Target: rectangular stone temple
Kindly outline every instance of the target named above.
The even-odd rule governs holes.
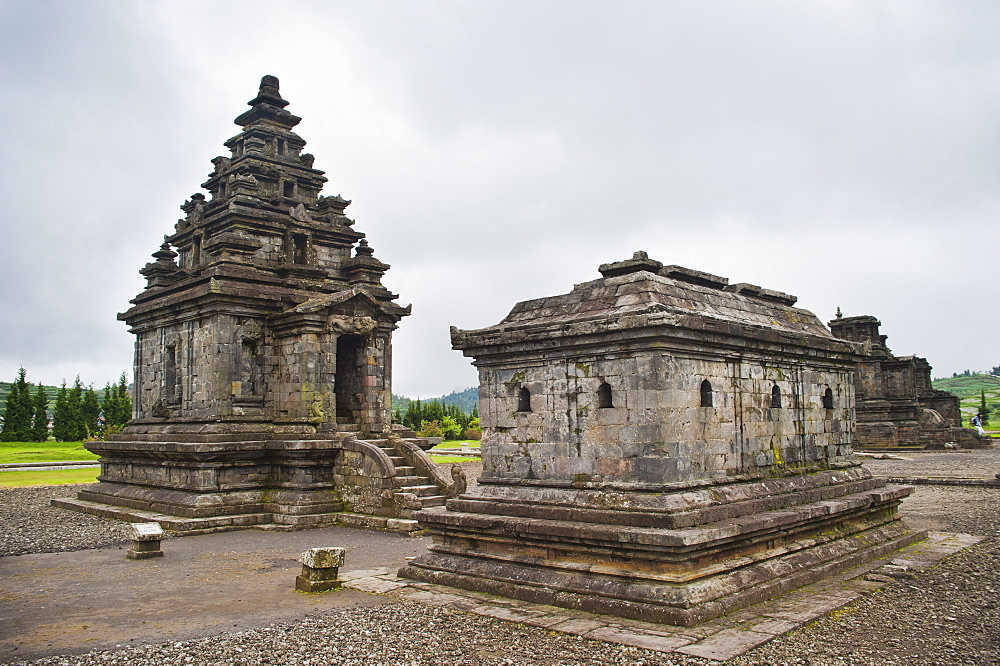
[[[518,303],[501,323],[481,330],[452,330],[452,345],[472,358],[480,373],[483,473],[477,490],[415,514],[434,539],[429,551],[399,571],[404,577],[540,603],[671,624],[694,625],[881,556],[924,537],[901,523],[896,508],[912,488],[888,485],[862,468],[850,451],[854,420],[854,373],[861,356],[853,343],[835,338],[812,313],[794,307],[795,296],[652,260],[641,251],[630,260],[600,266],[601,279],[580,284],[567,294]]]
[[[157,521],[167,529],[188,533],[253,526],[282,529],[335,523],[405,530],[415,528],[412,511],[441,502],[455,483],[443,476],[423,450],[436,443],[391,425],[391,337],[400,319],[410,313],[380,281],[390,266],[376,259],[364,235],[344,213],[350,200],[320,194],[326,178],[292,129],[301,119],[287,111],[274,76],[265,76],[249,110],[235,118],[242,131],[225,142],[230,155],[213,159],[214,169],[203,186],[211,198],[197,192],[181,206],[184,216],[141,272],[148,284],[120,317],[135,335],[133,418],[121,434],[87,446],[101,457],[100,484],[56,505],[130,520]]]
[[[990,438],[981,436],[973,429],[961,427],[960,401],[957,395],[932,388],[931,367],[927,359],[915,356],[896,357],[886,344],[887,336],[880,333],[881,322],[875,317],[866,315],[843,318],[838,307],[838,316],[828,323],[834,336],[860,344],[863,357],[855,372],[856,421],[854,448],[870,450],[943,449],[947,443],[962,448],[983,448],[992,446]]]

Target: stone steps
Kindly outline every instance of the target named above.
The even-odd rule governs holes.
[[[426,482],[430,480],[425,477],[407,477],[401,481],[399,491],[407,492],[422,497],[436,495],[440,494],[441,490],[436,484]]]
[[[399,491],[409,493],[416,496],[419,500],[422,508],[445,506],[447,499],[446,495],[441,494],[442,490],[430,477],[420,474],[415,467],[409,464],[405,457],[400,454],[388,439],[372,439],[367,441],[377,446],[386,454],[396,470],[396,479],[399,485]]]

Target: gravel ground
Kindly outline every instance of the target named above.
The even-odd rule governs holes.
[[[948,559],[934,569],[893,583],[833,614],[726,663],[739,664],[879,665],[906,664],[978,665],[1000,663],[1000,489],[929,486],[918,486],[904,505],[904,514],[912,526],[987,536],[984,542]],[[581,639],[474,615],[407,602],[331,613],[267,628],[178,643],[134,647],[18,663],[83,666],[121,664],[269,664],[464,665],[545,664],[689,666],[718,663]],[[67,494],[67,488],[0,490],[0,555],[104,546],[124,540],[119,524],[46,507],[48,498]],[[869,465],[876,474],[908,476],[955,475],[990,478],[1000,469],[1000,450],[970,453],[922,454],[909,461],[872,461]],[[470,483],[479,473],[475,463],[466,468]]]
[[[128,523],[81,514],[49,506],[52,498],[71,497],[87,485],[64,485],[58,486],[15,488],[0,488],[0,556],[18,555],[31,553],[71,551],[95,548],[102,548],[130,542]]]
[[[863,458],[865,465],[876,475],[890,477],[947,477],[985,479],[996,479],[995,475],[1000,472],[1000,452],[995,449],[982,449],[935,453],[903,453],[898,455],[905,460],[886,460]]]

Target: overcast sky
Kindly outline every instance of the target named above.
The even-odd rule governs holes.
[[[996,267],[1000,233],[1000,2],[983,1],[565,2],[385,2],[0,0],[0,217],[3,227],[0,261],[0,380],[11,381],[22,364],[30,381],[103,383],[132,368],[133,338],[115,317],[146,284],[138,273],[181,214],[178,206],[203,183],[264,74],[278,76],[290,111],[304,118],[297,130],[330,180],[324,192],[354,200],[348,212],[390,270],[383,282],[414,308],[394,337],[394,391],[428,398],[477,383],[469,360],[450,348],[448,327],[477,328],[496,324],[517,301],[568,292],[573,284],[597,278],[597,266],[645,249],[652,258],[795,294],[800,304],[828,322],[838,305],[846,315],[876,315],[895,354],[926,356],[939,376],[1000,365]]]

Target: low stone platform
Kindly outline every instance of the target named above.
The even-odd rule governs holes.
[[[925,538],[927,532],[909,529],[898,517],[897,506],[912,488],[890,485],[859,467],[784,478],[656,493],[492,486],[447,501],[447,506],[424,509],[415,516],[435,539],[429,551],[399,571],[402,577],[538,603],[691,627],[876,559]]]
[[[341,573],[344,587],[379,594],[389,593],[411,600],[539,627],[562,633],[663,652],[673,652],[721,661],[738,656],[776,637],[809,623],[886,585],[894,578],[906,577],[936,565],[944,558],[982,541],[982,537],[959,533],[931,532],[926,539],[885,557],[829,577],[770,600],[692,627],[651,623],[511,599],[402,578],[384,568]]]
[[[157,522],[165,530],[171,532],[176,536],[192,536],[252,528],[267,531],[293,531],[303,529],[302,526],[267,522],[267,514],[245,514],[200,518],[188,518],[137,509],[131,509],[74,498],[61,498],[50,501],[53,506],[108,518],[133,522]],[[417,520],[375,516],[345,512],[323,514],[321,522],[307,526],[308,528],[336,526],[410,533],[419,529]]]
[[[461,492],[465,486],[441,471],[424,451],[438,442],[437,438],[402,438],[395,434],[382,439],[361,440],[348,431],[334,437],[293,440],[254,439],[242,440],[231,434],[171,434],[172,441],[154,441],[154,436],[140,436],[134,441],[118,437],[88,445],[101,456],[100,484],[82,490],[77,497],[52,500],[52,506],[130,522],[159,522],[164,529],[184,536],[250,528],[287,531],[335,525],[408,532],[418,529],[412,513],[422,508],[444,505],[447,494]]]

